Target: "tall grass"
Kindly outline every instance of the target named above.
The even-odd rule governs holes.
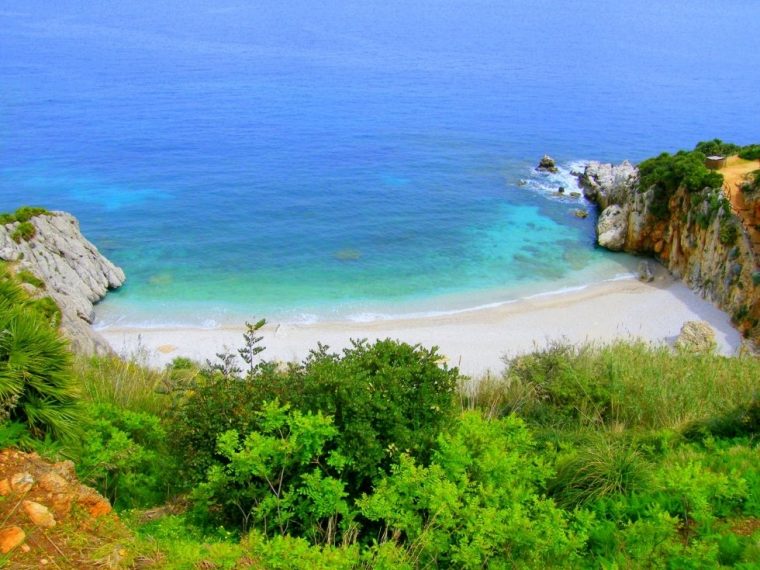
[[[546,425],[618,426],[624,428],[659,429],[680,429],[694,422],[726,414],[753,401],[760,393],[760,359],[749,357],[726,357],[710,354],[695,354],[677,353],[666,347],[655,347],[642,342],[618,342],[602,346],[586,345],[578,347],[557,343],[543,350],[509,360],[504,374],[498,378],[490,377],[472,381],[459,388],[464,407],[476,407],[496,416],[515,412],[531,421]]]
[[[76,357],[74,364],[74,371],[82,383],[83,394],[86,400],[99,403],[108,403],[137,412],[145,412],[161,415],[170,404],[170,398],[166,393],[166,388],[169,383],[168,372],[150,368],[138,358],[123,359],[114,355],[98,357]]]

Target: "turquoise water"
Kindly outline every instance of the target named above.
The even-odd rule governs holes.
[[[148,3],[49,2],[0,3],[0,210],[31,202],[70,211],[80,218],[84,233],[128,273],[127,285],[98,306],[99,324],[219,324],[258,315],[280,320],[357,319],[458,310],[611,278],[631,270],[632,260],[595,250],[592,219],[578,220],[570,212],[580,204],[551,195],[556,186],[573,184],[569,171],[584,159],[635,160],[717,136],[743,144],[760,140],[757,112],[760,59],[756,31],[760,5],[750,0],[670,2],[624,1],[605,6],[586,0],[559,5],[555,2],[448,1],[339,3],[295,2],[184,2],[160,0]],[[564,171],[557,177],[535,175],[531,169],[545,151],[559,159]]]

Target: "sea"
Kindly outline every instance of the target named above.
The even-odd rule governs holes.
[[[97,327],[218,327],[263,317],[277,322],[360,321],[453,313],[630,277],[638,260],[595,248],[593,206],[569,193],[578,191],[574,174],[589,160],[636,162],[716,137],[741,144],[760,143],[760,3],[756,0],[619,0],[615,2],[534,0],[378,0],[346,1],[132,0],[128,2],[0,0],[0,211],[28,203],[71,212],[80,220],[83,233],[127,273],[127,283],[97,306]],[[559,173],[543,175],[533,169],[545,153],[558,160]],[[589,218],[577,218],[575,209],[589,210]]]

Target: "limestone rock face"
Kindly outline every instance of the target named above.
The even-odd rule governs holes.
[[[80,232],[78,221],[72,215],[62,212],[54,212],[49,215],[38,215],[30,219],[37,233],[30,240],[17,243],[10,237],[18,225],[17,223],[0,226],[0,259],[18,263],[20,267],[28,270],[45,283],[44,293],[52,297],[62,311],[62,329],[72,342],[72,348],[79,352],[90,354],[103,354],[110,351],[108,344],[102,337],[93,331],[90,325],[94,318],[93,305],[105,296],[107,291],[121,286],[125,280],[124,272],[108,260]]]
[[[683,326],[675,342],[675,346],[679,349],[697,353],[703,353],[712,352],[717,345],[714,331],[708,323],[704,321],[687,321]]]
[[[651,212],[655,194],[652,188],[643,191],[639,186],[637,169],[628,163],[617,165],[590,163],[579,178],[585,194],[602,209],[597,226],[598,243],[608,249],[652,256],[699,294],[731,315],[740,330],[746,334],[750,348],[760,346],[760,280],[755,275],[760,275],[760,254],[742,222],[730,208],[715,205],[723,200],[722,189],[705,189],[699,192],[690,192],[682,187],[673,192],[667,204],[667,215],[658,217]],[[736,239],[726,239],[725,229],[734,225]]]
[[[602,246],[613,251],[621,251],[625,245],[628,227],[626,212],[623,208],[617,205],[612,205],[604,209],[600,217],[597,225],[598,243]]]
[[[617,165],[607,164],[593,161],[588,163],[579,179],[585,197],[594,202],[603,210],[612,204],[621,204],[626,201],[638,182],[638,169],[627,161]]]

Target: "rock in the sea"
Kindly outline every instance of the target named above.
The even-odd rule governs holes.
[[[597,226],[598,244],[612,251],[621,251],[624,247],[627,231],[627,217],[624,209],[617,205],[613,205],[606,208],[600,216]]]
[[[575,217],[583,219],[587,218],[589,214],[587,210],[578,208],[573,210],[573,214]]]
[[[78,221],[72,215],[62,212],[53,212],[49,214],[34,216],[30,221],[35,228],[35,235],[29,240],[14,241],[11,236],[19,223],[0,226],[0,259],[18,263],[19,267],[28,270],[44,282],[44,293],[51,296],[61,310],[62,317],[61,327],[76,351],[90,354],[111,352],[107,342],[92,330],[91,324],[94,317],[93,304],[103,298],[108,290],[121,286],[125,279],[124,272],[103,256],[80,232]]]
[[[643,282],[652,282],[654,279],[654,274],[649,261],[643,259],[638,265],[638,279]]]
[[[708,353],[714,351],[717,345],[714,331],[710,325],[704,321],[686,321],[683,326],[675,342],[675,347],[680,350],[697,353]]]
[[[558,172],[558,169],[554,160],[554,159],[547,155],[544,155],[541,159],[535,170],[544,171],[554,173]]]

